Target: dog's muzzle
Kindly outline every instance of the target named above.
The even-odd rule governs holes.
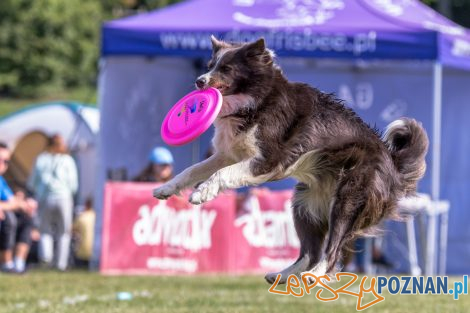
[[[202,89],[206,88],[209,81],[205,75],[198,77],[197,79],[195,83],[195,84],[198,89]]]

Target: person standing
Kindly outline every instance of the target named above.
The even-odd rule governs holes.
[[[59,135],[55,135],[49,138],[47,150],[38,156],[29,183],[39,203],[39,228],[41,235],[39,243],[39,255],[40,261],[50,266],[54,258],[54,238],[57,241],[56,262],[53,266],[62,271],[67,269],[70,248],[73,213],[73,198],[78,188],[78,178],[76,165],[74,160],[68,153],[67,146],[63,137]]]

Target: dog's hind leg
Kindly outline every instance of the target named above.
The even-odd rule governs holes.
[[[377,188],[375,171],[374,167],[366,168],[363,166],[361,170],[351,171],[341,178],[337,188],[330,214],[329,223],[328,238],[325,250],[326,257],[325,262],[326,273],[330,274],[334,274],[336,265],[341,258],[341,250],[363,230],[378,223],[383,216],[387,201],[383,201],[384,197],[383,191]]]
[[[305,184],[299,183],[296,187],[293,204],[293,216],[296,231],[300,241],[300,254],[297,260],[289,267],[279,272],[268,273],[265,278],[271,285],[276,279],[277,275],[281,274],[280,284],[285,284],[289,276],[293,274],[299,276],[304,272],[310,269],[320,261],[322,254],[322,246],[327,230],[327,220],[322,215],[317,212],[312,212],[312,207],[319,204],[311,197],[312,193]]]

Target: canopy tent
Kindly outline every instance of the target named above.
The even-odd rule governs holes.
[[[5,176],[8,181],[15,187],[24,188],[31,173],[37,156],[46,148],[48,136],[59,134],[63,136],[67,143],[71,153],[76,161],[79,173],[79,191],[77,199],[82,205],[88,197],[94,197],[96,161],[96,142],[99,129],[99,112],[97,108],[74,103],[56,102],[31,106],[6,116],[0,120],[0,141],[6,142],[13,152],[11,165]]]
[[[331,1],[313,0],[191,0],[160,10],[105,23],[103,27],[102,55],[166,55],[205,56],[211,45],[209,35],[213,34],[227,41],[249,41],[263,36],[269,46],[280,56],[377,59],[403,59],[436,60],[445,65],[453,65],[470,69],[470,35],[467,30],[440,15],[419,1],[399,0],[335,0]]]
[[[460,176],[469,172],[469,162],[455,156],[464,155],[468,139],[457,135],[465,131],[466,123],[454,124],[461,106],[470,96],[468,88],[470,61],[470,33],[417,1],[407,0],[337,0],[331,1],[309,0],[190,0],[161,10],[108,22],[103,25],[102,49],[103,63],[100,73],[99,87],[102,116],[100,181],[104,182],[107,170],[123,166],[131,173],[136,173],[143,165],[150,147],[161,143],[159,127],[165,113],[175,101],[192,88],[194,79],[202,70],[201,64],[210,54],[210,34],[228,41],[244,41],[265,37],[268,46],[275,50],[282,68],[290,79],[306,82],[328,92],[335,92],[358,111],[364,119],[382,128],[394,118],[404,114],[419,119],[427,129],[431,140],[431,150],[428,156],[428,172],[420,187],[420,191],[432,194],[434,199],[447,198],[452,202],[451,221],[457,223],[461,216],[470,216],[465,210],[470,198],[464,192],[469,183]],[[458,273],[468,270],[465,265],[470,259],[470,245],[463,243],[464,238],[470,238],[470,231],[451,229],[449,255],[464,251],[465,258],[453,259],[447,268],[450,272]],[[210,132],[191,145],[175,148],[178,171],[200,159],[209,144]],[[441,176],[441,154],[445,145],[448,150],[442,155],[443,161],[452,163]],[[435,242],[431,242],[427,250],[432,255]],[[427,272],[434,272],[435,265],[431,261]],[[441,131],[447,136],[441,146]],[[441,106],[442,99],[446,99],[444,111]],[[442,177],[445,184],[439,185]]]

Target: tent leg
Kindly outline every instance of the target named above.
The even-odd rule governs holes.
[[[418,261],[418,257],[416,240],[416,236],[414,222],[414,217],[408,217],[408,218],[405,223],[406,223],[407,236],[408,246],[408,258],[410,265],[410,271],[411,275],[416,276],[421,275],[421,269],[419,266]]]
[[[441,138],[441,126],[442,104],[442,65],[438,62],[436,62],[433,67],[433,127],[432,162],[432,187],[431,193],[433,201],[438,201],[440,197],[440,160]],[[431,275],[435,274],[436,248],[436,215],[433,211],[428,216],[427,248],[426,249],[426,264],[425,271],[426,275]],[[435,210],[434,206],[431,210]]]
[[[441,215],[440,232],[440,248],[439,246],[440,253],[439,266],[439,270],[438,274],[441,275],[445,275],[446,271],[447,244],[448,230],[448,212],[446,212]]]

